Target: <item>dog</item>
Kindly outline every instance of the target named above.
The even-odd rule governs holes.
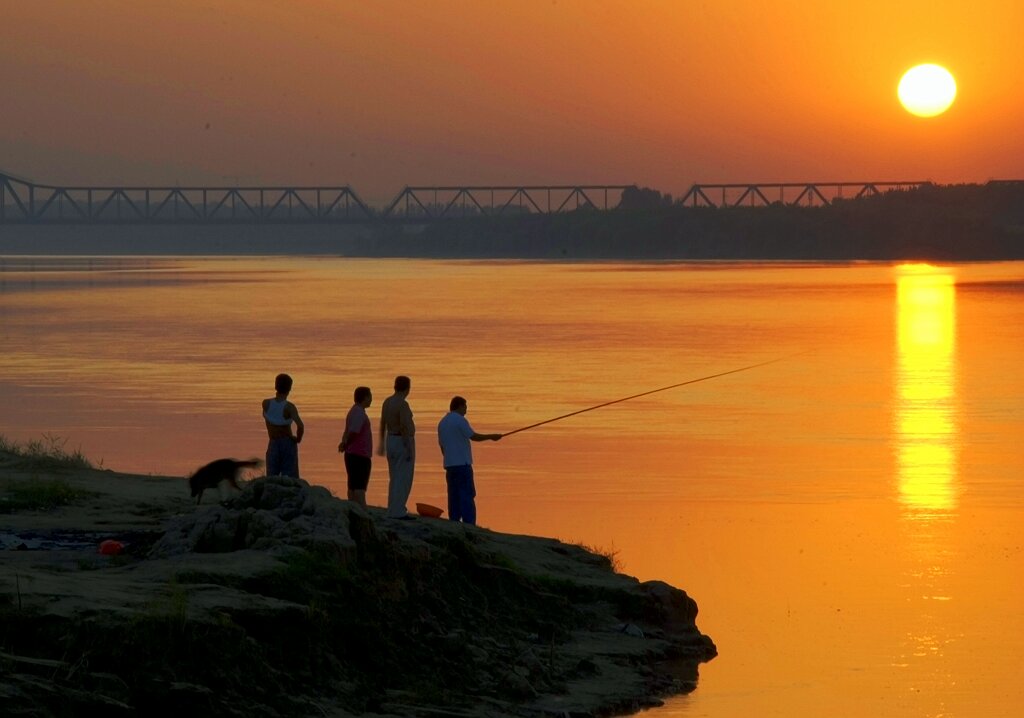
[[[258,459],[253,459],[242,461],[229,458],[215,460],[197,469],[188,479],[192,497],[196,497],[196,506],[200,504],[204,489],[219,487],[221,483],[226,481],[232,488],[239,489],[238,481],[239,473],[242,469],[262,467],[263,462]]]

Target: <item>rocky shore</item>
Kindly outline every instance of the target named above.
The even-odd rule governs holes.
[[[143,715],[250,716],[590,716],[624,714],[657,704],[663,696],[695,689],[698,664],[715,656],[714,643],[696,628],[697,604],[682,591],[658,581],[642,582],[614,571],[607,557],[551,539],[503,534],[435,519],[389,521],[378,508],[366,510],[298,479],[256,477],[219,504],[209,491],[203,506],[193,507],[183,478],[128,475],[36,461],[0,451],[0,712],[5,716]],[[122,552],[103,556],[97,548],[105,540],[119,541]]]

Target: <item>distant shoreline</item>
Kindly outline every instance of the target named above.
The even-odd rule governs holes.
[[[253,224],[233,225],[0,225],[0,255],[180,255],[191,256],[314,255],[384,258],[570,260],[888,260],[989,261],[1024,259],[1024,182],[984,185],[930,186],[838,202],[824,207],[787,206],[711,208],[672,206],[497,218],[479,217],[404,225]]]

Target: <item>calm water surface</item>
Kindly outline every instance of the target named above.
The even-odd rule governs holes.
[[[716,641],[721,656],[702,667],[698,689],[653,712],[660,716],[1018,716],[1024,713],[1024,614],[1021,610],[1024,533],[1024,303],[1024,263],[927,266],[780,264],[538,264],[326,259],[36,258],[0,258],[0,387],[7,402],[1,433],[16,440],[56,434],[113,470],[182,475],[213,458],[263,456],[265,435],[259,408],[279,370],[296,378],[292,396],[308,426],[300,457],[304,477],[344,495],[343,467],[335,450],[354,386],[368,383],[375,391],[374,417],[398,372],[414,379],[410,401],[422,433],[413,500],[444,505],[443,473],[433,431],[455,392],[469,398],[469,418],[479,432],[503,432],[604,401],[777,358],[773,364],[602,409],[492,443],[475,444],[481,524],[496,530],[553,536],[615,551],[622,569],[643,579],[659,578],[685,589],[700,603],[699,627]],[[375,465],[367,498],[380,506],[387,492],[383,461]]]

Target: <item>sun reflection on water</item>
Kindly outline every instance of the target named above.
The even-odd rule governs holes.
[[[897,268],[898,341],[893,431],[896,450],[898,498],[903,508],[905,536],[901,543],[909,563],[905,567],[902,584],[913,618],[905,623],[901,651],[893,657],[891,666],[912,681],[911,691],[930,686],[948,690],[957,683],[955,674],[943,660],[950,646],[962,640],[962,633],[952,629],[951,619],[955,614],[952,578],[958,549],[952,535],[959,498],[958,458],[959,424],[956,388],[956,340],[955,281],[951,271],[926,265],[905,265]],[[942,715],[946,712],[941,692],[931,715]]]
[[[950,271],[925,265],[904,265],[897,268],[898,308],[898,359],[895,416],[895,436],[897,451],[899,498],[905,507],[921,517],[947,514],[956,508],[958,496],[956,443],[958,430],[955,403],[955,281]]]

